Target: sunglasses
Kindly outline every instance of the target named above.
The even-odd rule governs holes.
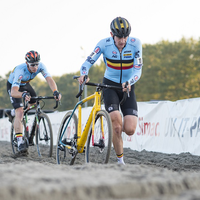
[[[40,64],[38,63],[33,63],[29,64],[29,66],[33,67],[37,66],[36,67]]]

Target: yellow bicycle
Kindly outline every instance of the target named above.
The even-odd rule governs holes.
[[[75,96],[80,99],[72,111],[67,112],[62,121],[59,130],[57,140],[56,156],[56,160],[58,164],[66,164],[73,165],[77,154],[80,153],[85,153],[85,162],[102,163],[108,163],[112,144],[112,134],[113,132],[112,127],[112,123],[109,115],[106,111],[101,109],[101,92],[103,88],[109,88],[122,89],[121,87],[117,87],[108,85],[93,83],[90,82],[86,83],[86,77],[84,82],[79,89],[79,93]],[[94,99],[94,103],[86,124],[82,132],[82,106],[85,102]],[[85,98],[81,100],[81,95],[84,89],[85,84],[92,86],[96,86],[96,91],[92,95]],[[78,107],[78,118],[75,112]],[[74,76],[74,79],[76,79],[80,76]]]

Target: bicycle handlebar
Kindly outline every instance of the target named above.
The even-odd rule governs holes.
[[[31,99],[38,101],[45,99],[56,99],[52,96],[38,96],[36,97],[31,97]],[[23,99],[24,105],[24,110],[26,110],[28,106],[28,103],[30,102],[26,102],[25,99],[26,98]],[[58,106],[59,101],[56,101],[56,105],[52,108],[56,109]]]
[[[84,78],[84,80],[83,84],[79,86],[79,92],[76,96],[76,98],[80,97],[84,89],[85,84],[86,85],[95,86],[102,89],[103,88],[108,88],[112,89],[123,90],[123,88],[121,87],[108,85],[100,83],[98,83],[86,82],[86,81],[88,77],[87,74]],[[125,88],[127,88],[127,92],[124,92],[123,98],[120,103],[122,105],[125,101],[128,95],[128,97],[130,96],[129,91],[130,93],[128,86],[128,81],[126,81]],[[77,79],[81,76],[74,76],[73,79]]]

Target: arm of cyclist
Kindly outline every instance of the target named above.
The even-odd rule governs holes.
[[[11,90],[11,96],[15,98],[23,98],[27,101],[30,101],[31,97],[29,95],[28,96],[26,91],[21,92],[19,91],[19,87],[17,86],[13,86]]]
[[[61,93],[58,91],[57,86],[55,82],[52,77],[48,76],[47,78],[46,76],[46,80],[50,88],[53,92],[53,95],[55,99],[60,101],[61,99]]]
[[[139,39],[138,38],[135,44],[135,52],[136,52],[134,56],[134,64],[133,68],[134,72],[132,76],[131,77],[128,82],[129,82],[131,86],[132,85],[134,84],[140,79],[142,72],[143,61],[142,56],[142,45]]]
[[[89,74],[89,71],[92,65],[96,64],[95,63],[103,52],[104,47],[103,46],[103,40],[101,40],[95,47],[91,54],[90,54],[82,65],[80,71],[80,75],[81,75],[79,79],[78,79],[80,86],[84,81],[84,76]],[[86,82],[89,82],[89,76],[87,80]]]

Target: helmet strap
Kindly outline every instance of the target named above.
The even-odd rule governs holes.
[[[28,70],[30,73],[33,73],[30,69],[28,62],[26,62]]]

